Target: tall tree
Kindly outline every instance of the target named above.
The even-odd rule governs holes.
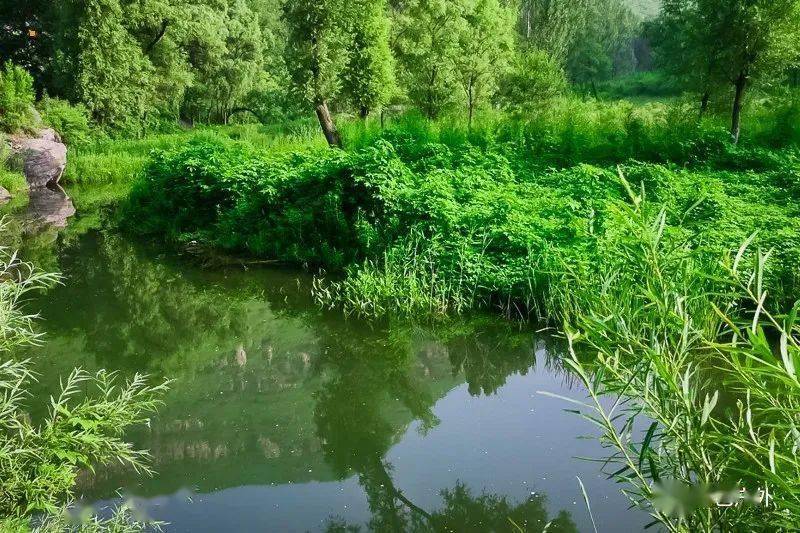
[[[77,33],[78,53],[74,92],[77,99],[85,103],[99,125],[113,129],[136,131],[147,112],[152,95],[152,67],[145,57],[139,44],[124,26],[124,16],[119,0],[81,0],[82,20]]]
[[[719,84],[720,78],[711,49],[704,42],[706,30],[699,26],[701,22],[695,3],[684,0],[664,0],[658,18],[647,24],[645,31],[652,42],[657,66],[681,81],[684,90],[696,92],[700,95],[700,117],[704,114],[707,108],[712,94]]]
[[[638,21],[628,6],[621,0],[591,0],[588,5],[588,16],[579,39],[573,41],[568,54],[566,66],[572,81],[579,84],[587,84],[594,88],[595,82],[605,80],[633,66],[630,61],[627,65],[620,64],[620,58],[626,55],[630,58],[633,54],[633,41]]]
[[[800,0],[671,0],[665,4],[664,14],[669,15],[668,21],[685,39],[685,54],[679,58],[708,78],[708,85],[727,85],[733,87],[733,96],[730,131],[733,142],[738,142],[740,136],[742,107],[746,93],[753,83],[766,83],[779,78],[800,58],[800,49],[797,45],[800,34]]]
[[[348,60],[347,45],[348,34],[344,18],[346,6],[343,0],[294,0],[284,3],[284,16],[288,26],[287,62],[296,87],[306,99],[313,104],[321,127],[328,143],[332,147],[341,147],[341,138],[329,110],[328,103],[340,90],[342,71]]]
[[[471,128],[475,109],[488,96],[494,92],[498,78],[506,69],[513,46],[513,14],[497,0],[467,0],[462,16],[464,21],[459,26],[459,53],[455,58],[455,69],[466,96],[469,128]]]
[[[735,89],[732,109],[731,134],[735,143],[739,140],[743,99],[751,81],[765,81],[781,75],[797,61],[800,50],[797,43],[800,38],[800,2],[796,0],[697,0],[701,20],[700,27],[705,29],[709,45],[713,46],[715,63]]]
[[[258,19],[244,0],[227,0],[228,7],[222,14],[219,30],[222,36],[221,46],[216,45],[202,63],[198,64],[197,84],[194,96],[200,99],[200,105],[206,108],[209,119],[227,123],[232,113],[244,100],[255,87],[264,82],[262,38]]]
[[[521,114],[527,114],[531,111],[539,109],[553,99],[562,95],[568,90],[568,82],[562,66],[545,51],[532,47],[523,47],[515,56],[510,69],[502,77],[496,100],[501,106],[512,113]]]
[[[257,14],[261,31],[263,61],[265,74],[261,83],[257,84],[244,100],[243,104],[233,111],[246,111],[256,116],[263,122],[271,121],[276,122],[285,121],[303,113],[304,103],[292,89],[292,82],[286,62],[286,50],[288,27],[282,15],[282,6],[285,0],[247,0],[253,12]]]
[[[396,42],[397,53],[405,88],[411,101],[429,118],[435,118],[444,110],[455,103],[454,95],[458,89],[458,80],[454,67],[456,59],[460,53],[458,42],[463,10],[462,2],[457,0],[411,0],[398,17],[398,28]]]
[[[352,18],[350,57],[343,75],[343,90],[362,118],[366,118],[370,111],[384,105],[394,91],[395,84],[394,75],[394,60],[389,43],[390,25],[385,0],[356,0],[353,5],[355,12]]]
[[[581,34],[589,16],[589,8],[592,0],[521,0],[520,9],[520,33],[527,46],[545,50],[552,57],[563,64],[576,37]]]
[[[16,0],[0,0],[0,56],[4,61],[9,60],[29,71],[33,75],[39,89],[41,89],[50,68],[53,53],[52,32],[52,25],[55,8],[55,3],[50,0],[27,0],[23,2]]]

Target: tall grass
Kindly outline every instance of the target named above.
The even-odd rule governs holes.
[[[563,310],[570,355],[565,361],[588,389],[588,403],[578,402],[584,417],[602,430],[602,441],[611,455],[600,459],[610,477],[618,479],[634,505],[648,511],[657,523],[669,531],[754,531],[792,529],[800,522],[800,466],[799,447],[800,384],[795,367],[800,360],[800,331],[796,319],[800,304],[796,304],[785,314],[773,311],[765,280],[770,254],[750,249],[748,240],[737,253],[711,261],[697,256],[691,243],[666,231],[664,211],[655,212],[635,195],[633,205],[619,205],[615,220],[627,237],[613,243],[614,253],[607,255],[592,275],[565,270],[552,304]],[[738,499],[741,486],[756,496],[757,503]],[[650,425],[646,431],[637,431],[644,421]]]
[[[458,270],[455,275],[442,265],[441,257],[447,254],[441,242],[435,237],[431,239],[418,232],[412,232],[409,238],[386,250],[382,258],[376,260],[368,259],[356,268],[351,268],[344,280],[330,282],[322,277],[315,277],[312,291],[315,299],[321,307],[341,307],[345,313],[365,318],[395,314],[411,317],[439,317],[462,314],[479,306],[478,299],[482,296],[478,285],[479,281],[471,265],[481,261],[482,257],[473,258],[462,242],[462,248],[456,251],[455,258]]]

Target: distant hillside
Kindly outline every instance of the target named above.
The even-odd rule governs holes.
[[[644,18],[651,18],[657,15],[659,11],[661,3],[661,0],[624,0],[631,8],[634,12]]]

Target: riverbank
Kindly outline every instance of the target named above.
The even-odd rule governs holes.
[[[658,128],[641,132],[628,143],[651,146],[641,152],[650,162],[625,158],[626,143],[610,155],[603,150],[603,136],[586,134],[578,144],[573,135],[543,156],[539,129],[494,128],[492,132],[416,131],[411,123],[388,129],[374,138],[367,135],[350,150],[337,152],[315,147],[270,154],[247,145],[206,137],[154,155],[121,212],[122,226],[138,234],[161,235],[174,242],[195,242],[327,272],[335,281],[319,280],[315,288],[319,301],[366,317],[397,313],[417,316],[456,313],[474,309],[499,309],[512,316],[558,316],[558,309],[548,308],[549,290],[566,264],[577,271],[598,269],[628,236],[619,233],[618,207],[630,202],[630,195],[645,198],[648,211],[666,210],[665,232],[682,236],[697,257],[719,260],[756,232],[752,248],[774,249],[774,261],[766,282],[779,302],[797,297],[800,266],[798,152],[792,147],[771,149],[757,145],[731,146],[708,130],[678,142],[673,131],[660,137]],[[574,157],[584,157],[593,163],[574,163]]]

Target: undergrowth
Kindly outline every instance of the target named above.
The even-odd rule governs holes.
[[[576,270],[590,270],[609,250],[600,247],[605,237],[627,238],[613,221],[617,203],[628,197],[618,172],[624,172],[630,185],[665,211],[666,231],[684,236],[698,256],[715,257],[734,248],[755,231],[757,245],[775,249],[776,260],[767,280],[777,299],[797,297],[800,267],[800,223],[798,202],[800,167],[795,149],[770,150],[753,146],[735,147],[724,144],[692,144],[684,165],[626,160],[619,165],[585,164],[554,166],[539,161],[518,143],[428,142],[427,137],[412,131],[390,129],[369,145],[348,151],[320,149],[267,153],[248,146],[205,139],[155,154],[120,213],[124,228],[143,234],[162,234],[177,242],[197,241],[220,248],[270,258],[327,272],[331,280],[318,280],[314,289],[319,302],[365,316],[395,313],[418,315],[457,313],[479,308],[496,308],[510,315],[527,316],[545,306],[556,266],[564,260]]]

